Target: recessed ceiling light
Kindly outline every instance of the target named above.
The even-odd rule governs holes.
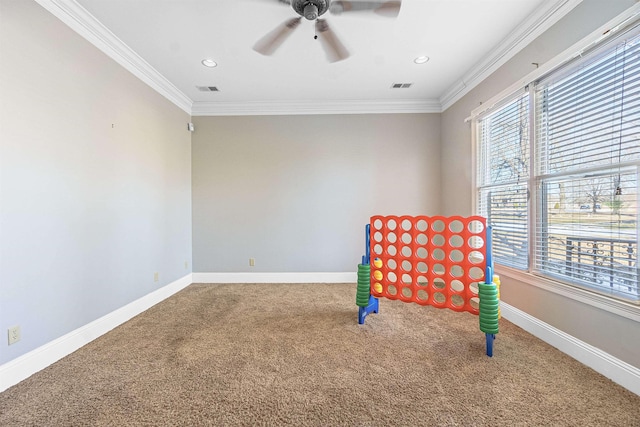
[[[201,62],[204,66],[212,68],[217,66],[217,63],[214,61],[210,59],[205,59],[201,61]]]
[[[416,58],[415,57],[414,62],[417,64],[423,64],[429,61],[429,57],[427,56],[420,56]]]

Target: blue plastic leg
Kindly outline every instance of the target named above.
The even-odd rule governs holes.
[[[495,334],[492,334],[486,333],[486,355],[490,357],[492,357],[493,353],[493,342],[495,338]]]
[[[366,307],[359,307],[358,316],[358,323],[360,324],[364,324],[366,315]]]
[[[366,316],[371,313],[378,313],[379,309],[379,300],[371,295],[369,297],[369,304],[365,307],[359,307],[358,318],[358,324],[364,324]]]

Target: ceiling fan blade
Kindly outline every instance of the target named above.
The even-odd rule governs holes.
[[[401,7],[401,0],[385,1],[342,1],[339,0],[331,2],[330,11],[333,14],[339,14],[347,12],[368,11],[372,11],[382,16],[389,17],[397,17]]]
[[[340,41],[331,29],[326,21],[322,19],[318,19],[316,22],[316,33],[320,40],[327,57],[330,62],[336,62],[345,59],[349,57],[349,53],[345,47]]]
[[[298,26],[302,18],[298,17],[289,19],[283,23],[259,40],[253,47],[254,50],[264,55],[272,55],[276,50]]]

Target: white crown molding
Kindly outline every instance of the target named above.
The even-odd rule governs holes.
[[[547,0],[532,14],[513,31],[498,45],[492,50],[492,54],[474,66],[460,79],[447,89],[439,99],[443,111],[448,108],[464,96],[536,38],[547,30],[578,5],[583,0]]]
[[[313,102],[309,101],[243,102],[194,102],[117,37],[107,28],[74,0],[36,0],[36,2],[141,80],[184,111],[194,116],[280,115],[333,114],[433,113],[440,113],[450,106],[471,90],[539,35],[549,28],[583,0],[548,0],[534,13],[493,50],[493,54],[467,72],[463,77],[452,85],[439,99],[413,100],[358,100]]]
[[[497,105],[504,101],[504,99],[515,94],[516,92],[524,90],[525,87],[550,72],[579,57],[605,40],[614,38],[639,22],[640,18],[640,0],[636,0],[636,4],[627,9],[585,37],[551,59],[540,65],[540,66],[501,91],[489,99],[484,101],[481,105],[472,110],[469,120],[475,118],[493,108]]]
[[[190,285],[192,281],[192,273],[181,278],[120,308],[113,311],[102,317],[41,346],[0,366],[0,393],[59,360],[132,318]]]
[[[440,113],[442,109],[439,102],[434,100],[353,100],[337,101],[276,101],[254,102],[193,102],[192,116],[231,116],[254,115],[296,115],[319,114],[369,114],[400,113]]]
[[[80,35],[141,80],[187,113],[191,114],[192,100],[188,97],[118,38],[100,22],[74,0],[37,0],[35,1]]]
[[[99,21],[74,0],[36,0],[36,2],[145,83],[190,115],[197,116],[276,115],[335,114],[411,113],[440,113],[442,109],[438,100],[419,100],[329,101],[325,102],[287,101],[265,102],[194,102],[117,37]]]

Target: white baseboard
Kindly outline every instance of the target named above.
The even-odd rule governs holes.
[[[206,273],[208,272],[193,273],[193,282],[196,283],[356,283],[357,279],[357,273],[355,272],[288,272],[290,273],[267,272],[247,273],[249,272],[230,273]]]
[[[66,334],[15,359],[0,366],[0,392],[16,384],[57,361],[151,307],[188,286],[192,283],[192,273],[181,278],[114,311],[92,322]]]
[[[530,315],[502,301],[500,303],[502,316],[511,322],[594,370],[634,393],[640,396],[640,369],[629,364],[603,351],[545,323]]]

